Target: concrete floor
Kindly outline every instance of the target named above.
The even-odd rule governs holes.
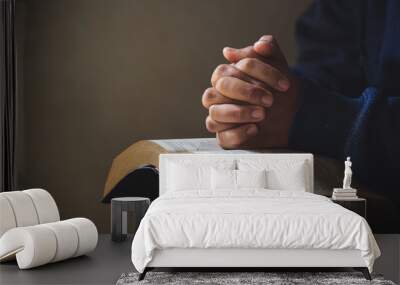
[[[99,235],[99,243],[95,251],[88,255],[28,270],[19,270],[15,262],[11,262],[0,264],[0,285],[29,284],[115,284],[119,277],[122,273],[135,271],[130,258],[130,250],[132,237],[124,242],[118,243],[112,242],[109,235]],[[400,235],[375,235],[382,252],[382,257],[377,260],[375,266],[374,271],[384,275],[386,279],[392,280],[396,283],[400,283]]]
[[[87,256],[83,256],[72,259],[27,270],[19,270],[17,266],[16,262],[0,263],[0,285],[19,284],[115,284],[122,273],[135,271],[131,262],[130,255],[131,240],[119,243],[112,242],[109,235],[100,235],[98,245],[95,251]]]
[[[397,284],[400,284],[400,234],[378,234],[374,235],[377,242],[381,251],[381,256],[376,261],[374,265],[374,271],[383,275],[386,279],[391,280]]]

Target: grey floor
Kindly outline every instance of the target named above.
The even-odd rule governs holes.
[[[119,243],[115,243],[110,240],[110,235],[100,235],[98,245],[95,251],[88,255],[52,264],[47,265],[33,269],[25,270],[19,270],[17,266],[16,262],[0,263],[0,285],[17,284],[115,284],[122,273],[134,270],[130,257],[131,240]]]
[[[80,257],[28,270],[19,270],[15,262],[12,262],[0,264],[0,285],[17,284],[115,284],[121,274],[125,272],[132,272],[134,269],[130,259],[130,249],[132,237],[127,241],[119,243],[112,242],[109,235],[100,235],[99,239],[99,243],[96,250],[87,256]],[[396,283],[400,283],[400,235],[375,235],[382,252],[382,257],[377,260],[374,268],[376,273],[383,274],[385,278],[393,281]]]

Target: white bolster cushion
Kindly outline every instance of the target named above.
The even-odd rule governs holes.
[[[71,225],[65,221],[60,221],[62,222],[57,222],[45,224],[42,226],[49,228],[54,234],[56,239],[57,245],[55,255],[51,261],[56,262],[62,260],[67,259],[74,256],[78,248],[78,244],[79,240],[78,233]]]
[[[45,190],[37,188],[38,189],[32,189],[21,191],[29,195],[33,202],[36,209],[36,211],[39,220],[39,224],[54,222],[60,220],[59,212],[56,204],[53,198],[50,193]]]
[[[51,229],[39,225],[34,226],[13,228],[5,233],[0,240],[0,261],[12,259],[15,254],[16,256],[17,262],[20,269],[26,269],[42,265],[51,262],[55,254],[57,247],[56,239]]]
[[[14,228],[17,226],[13,210],[10,203],[7,198],[3,197],[5,196],[0,195],[0,237],[6,232],[10,229]]]
[[[15,217],[17,227],[22,227],[36,225],[39,223],[38,216],[34,205],[32,200],[29,195],[21,191],[12,191],[8,192],[4,192],[0,194],[9,201]]]
[[[1,214],[0,229],[0,237],[8,230],[15,227],[22,227],[58,221],[60,220],[59,212],[56,204],[50,193],[42,189],[28,189],[30,190],[4,192],[0,193],[0,210]]]
[[[98,235],[96,227],[90,220],[83,218],[74,218],[74,219],[26,227],[20,227],[9,230],[0,238],[0,261],[6,260],[15,255],[20,269],[26,269],[36,267],[47,263],[54,262],[85,254],[95,249],[98,239]]]
[[[78,256],[83,255],[94,250],[96,247],[98,240],[98,234],[97,229],[94,223],[89,220],[85,218],[72,218],[74,219],[65,220],[66,223],[69,223],[74,226],[78,234],[78,247],[74,255],[74,257]]]

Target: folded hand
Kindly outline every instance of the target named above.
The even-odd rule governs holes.
[[[211,82],[212,86],[205,91],[202,98],[203,105],[210,111],[206,121],[206,126],[209,131],[215,133],[219,144],[225,148],[254,147],[286,147],[288,142],[288,134],[297,105],[297,93],[296,82],[290,74],[286,60],[273,36],[264,36],[253,45],[240,49],[226,48],[222,51],[225,57],[232,64],[220,64],[212,74]]]

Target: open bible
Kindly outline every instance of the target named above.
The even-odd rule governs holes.
[[[102,202],[107,203],[114,197],[135,196],[147,197],[153,200],[158,197],[159,190],[158,169],[159,155],[163,153],[249,153],[294,152],[289,150],[275,149],[250,150],[246,149],[232,150],[225,150],[219,146],[215,138],[191,138],[187,139],[144,140],[134,143],[122,152],[113,160],[104,188]],[[321,194],[330,195],[333,187],[339,183],[342,173],[342,167],[338,162],[327,158],[314,157],[315,171],[314,191]]]
[[[159,155],[163,153],[200,153],[209,152],[224,153],[228,152],[241,153],[262,152],[255,150],[225,150],[219,146],[215,138],[191,138],[187,139],[144,140],[134,143],[117,156],[113,161],[106,182],[103,194],[103,202],[109,203],[111,198],[125,196],[141,196],[148,197],[152,200],[158,197],[158,163]]]

